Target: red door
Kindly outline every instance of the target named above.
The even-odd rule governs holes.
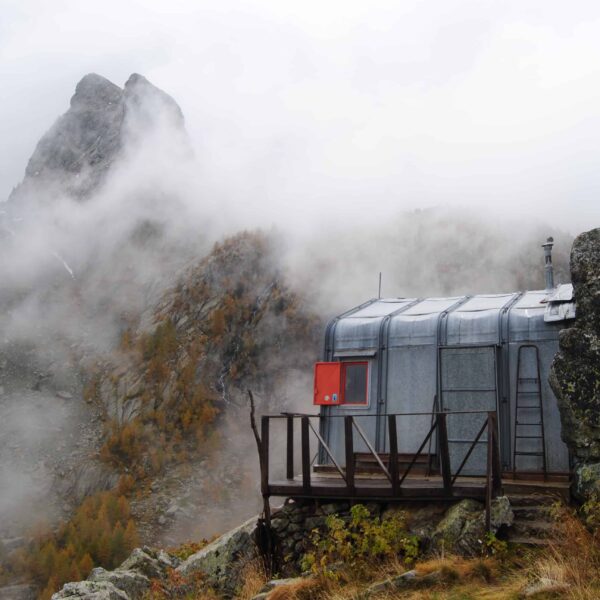
[[[314,405],[336,405],[341,403],[341,369],[342,363],[338,362],[319,362],[315,364],[314,391]]]

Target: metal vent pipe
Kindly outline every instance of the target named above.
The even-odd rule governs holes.
[[[544,249],[545,269],[545,279],[546,291],[550,291],[554,290],[554,275],[553,270],[552,259],[553,237],[548,237],[546,243],[542,244],[542,248]]]

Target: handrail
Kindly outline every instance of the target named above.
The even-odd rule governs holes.
[[[483,410],[466,410],[464,411],[437,411],[402,413],[383,413],[379,414],[373,413],[360,413],[348,415],[349,413],[329,415],[324,416],[318,413],[283,412],[283,413],[263,415],[271,419],[296,418],[304,417],[337,418],[342,418],[346,416],[361,417],[371,417],[375,418],[379,417],[398,416],[436,416],[442,414],[450,415],[459,414],[487,414],[491,411]],[[342,407],[345,405],[338,405]]]
[[[459,467],[454,475],[452,479],[452,485],[454,484],[457,478],[468,460],[481,436],[488,426],[488,419],[486,419],[483,424],[479,432],[469,448]],[[489,442],[489,436],[488,438],[488,444]]]
[[[392,482],[391,476],[388,470],[383,463],[375,450],[370,443],[362,429],[352,418],[352,423],[365,443],[370,452],[376,460],[379,466],[382,470],[388,479]]]
[[[345,475],[341,468],[335,459],[332,453],[322,437],[315,429],[309,420],[309,426],[328,455],[332,461],[337,470],[347,484],[347,480]]]
[[[416,462],[433,433],[436,428],[437,428],[438,424],[436,419],[436,421],[431,427],[428,433],[422,443],[419,449],[415,454],[412,460],[399,482],[399,485],[401,485]]]

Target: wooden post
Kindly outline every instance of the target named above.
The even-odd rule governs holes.
[[[491,418],[491,430],[493,435],[492,454],[492,484],[494,497],[498,496],[501,492],[502,488],[501,469],[501,462],[497,430],[497,417],[496,413],[490,413],[489,417]]]
[[[440,450],[440,463],[444,488],[445,493],[450,496],[452,495],[452,481],[448,439],[447,426],[447,414],[443,413],[438,413],[437,418]]]
[[[398,450],[396,418],[395,415],[388,415],[389,445],[390,450],[388,467],[392,482],[392,494],[395,498],[399,492],[398,469]]]
[[[263,496],[269,496],[269,416],[262,416],[261,419],[261,483],[261,489]]]
[[[344,416],[345,442],[345,464],[346,482],[349,494],[354,495],[355,489],[355,464],[353,444],[353,416]]]
[[[310,491],[311,486],[310,461],[309,419],[309,418],[304,415],[301,419],[301,435],[302,469],[303,490],[306,492]]]
[[[293,479],[294,477],[294,418],[291,416],[287,416],[287,455],[286,476],[288,480]]]
[[[494,438],[493,429],[493,413],[489,412],[487,422],[487,450],[486,473],[486,490],[485,513],[485,523],[486,531],[491,531],[491,512],[492,490],[493,451]]]

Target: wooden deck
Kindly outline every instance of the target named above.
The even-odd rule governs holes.
[[[439,412],[431,414],[431,426],[418,450],[413,454],[398,453],[396,419],[410,415],[404,414],[383,415],[387,420],[389,453],[378,453],[357,422],[349,415],[344,415],[344,456],[338,461],[310,419],[321,418],[317,415],[288,414],[262,417],[260,438],[261,488],[266,505],[270,496],[326,500],[343,499],[353,501],[369,500],[406,501],[451,501],[456,499],[471,498],[484,501],[486,508],[486,524],[489,529],[492,498],[511,490],[515,493],[553,493],[568,497],[568,477],[554,476],[559,481],[550,481],[548,473],[502,473],[497,428],[496,412],[462,411],[457,413]],[[446,420],[450,414],[480,414],[483,420],[479,433],[475,436],[460,465],[453,469],[451,465]],[[285,454],[279,450],[270,458],[269,434],[270,420],[286,420],[287,437]],[[487,455],[484,476],[464,476],[463,471],[477,443],[486,445]],[[301,473],[297,476],[294,467],[294,424],[300,421],[300,457]],[[327,464],[312,466],[315,441]],[[272,479],[270,475],[271,461],[285,472],[285,479]],[[368,452],[355,452],[354,433],[359,435]],[[429,455],[425,449],[431,446],[431,439],[435,439],[436,454]],[[311,437],[314,445],[311,451]]]
[[[449,495],[444,487],[443,478],[438,475],[417,475],[406,478],[398,493],[393,494],[388,479],[379,474],[366,472],[355,473],[355,486],[352,500],[427,501],[451,501],[456,499],[469,498],[486,500],[487,479],[483,477],[459,477],[455,482]],[[306,490],[303,486],[301,475],[288,479],[270,481],[270,495],[280,497],[327,499],[348,499],[346,483],[338,474],[331,472],[331,467],[323,466],[312,474],[310,489]],[[527,473],[520,473],[518,478],[514,480],[512,472],[502,479],[500,494],[533,494],[538,493],[553,494],[564,499],[569,499],[569,479],[546,481],[536,479],[527,479]]]

